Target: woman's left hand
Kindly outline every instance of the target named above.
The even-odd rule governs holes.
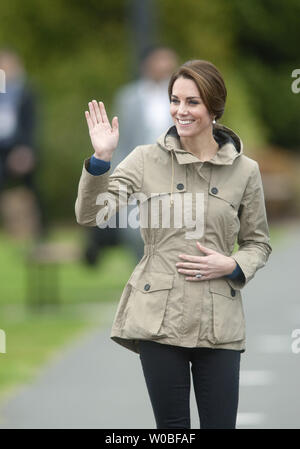
[[[196,242],[199,250],[206,255],[202,256],[196,256],[183,254],[179,255],[181,262],[175,263],[179,273],[186,275],[186,280],[197,281],[202,281],[221,277],[230,274],[234,270],[237,265],[235,260],[231,257],[226,256],[209,248],[203,246],[198,242]],[[195,277],[196,274],[202,274],[200,278]]]

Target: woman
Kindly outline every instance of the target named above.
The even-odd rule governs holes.
[[[84,161],[75,207],[77,223],[88,226],[105,224],[132,194],[139,200],[141,232],[145,245],[144,256],[134,270],[123,291],[116,313],[111,334],[112,340],[139,354],[156,422],[157,428],[190,428],[189,396],[190,392],[190,362],[201,428],[235,428],[238,403],[240,355],[245,351],[245,324],[241,290],[254,276],[257,270],[265,265],[271,252],[261,176],[257,162],[244,155],[241,139],[230,128],[215,122],[223,115],[227,92],[222,76],[212,63],[200,59],[184,63],[171,77],[169,85],[170,112],[175,124],[152,145],[139,145],[109,174],[110,161],[118,143],[118,119],[114,117],[110,126],[103,103],[91,102],[85,114],[95,155]],[[236,237],[239,249],[233,254]]]

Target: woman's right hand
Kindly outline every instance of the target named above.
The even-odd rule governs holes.
[[[112,121],[112,127],[109,123],[104,104],[103,102],[99,102],[99,106],[96,100],[91,101],[93,102],[89,102],[89,111],[85,111],[86,120],[88,125],[91,142],[95,152],[94,157],[107,161],[111,161],[112,155],[118,145],[119,131],[118,118],[114,117]]]

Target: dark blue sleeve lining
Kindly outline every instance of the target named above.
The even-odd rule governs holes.
[[[225,276],[229,278],[232,279],[236,279],[236,278],[244,276],[243,273],[243,272],[238,264],[237,264],[236,268],[233,271],[233,272],[228,275]]]
[[[95,158],[93,154],[89,162],[88,169],[87,169],[89,173],[95,176],[97,176],[103,174],[109,170],[111,165],[110,161],[106,161]]]

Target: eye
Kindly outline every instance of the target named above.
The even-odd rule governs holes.
[[[169,101],[172,103],[177,103],[180,101],[178,100],[173,98]]]
[[[189,103],[195,105],[200,104],[198,101],[194,100],[190,100]]]

